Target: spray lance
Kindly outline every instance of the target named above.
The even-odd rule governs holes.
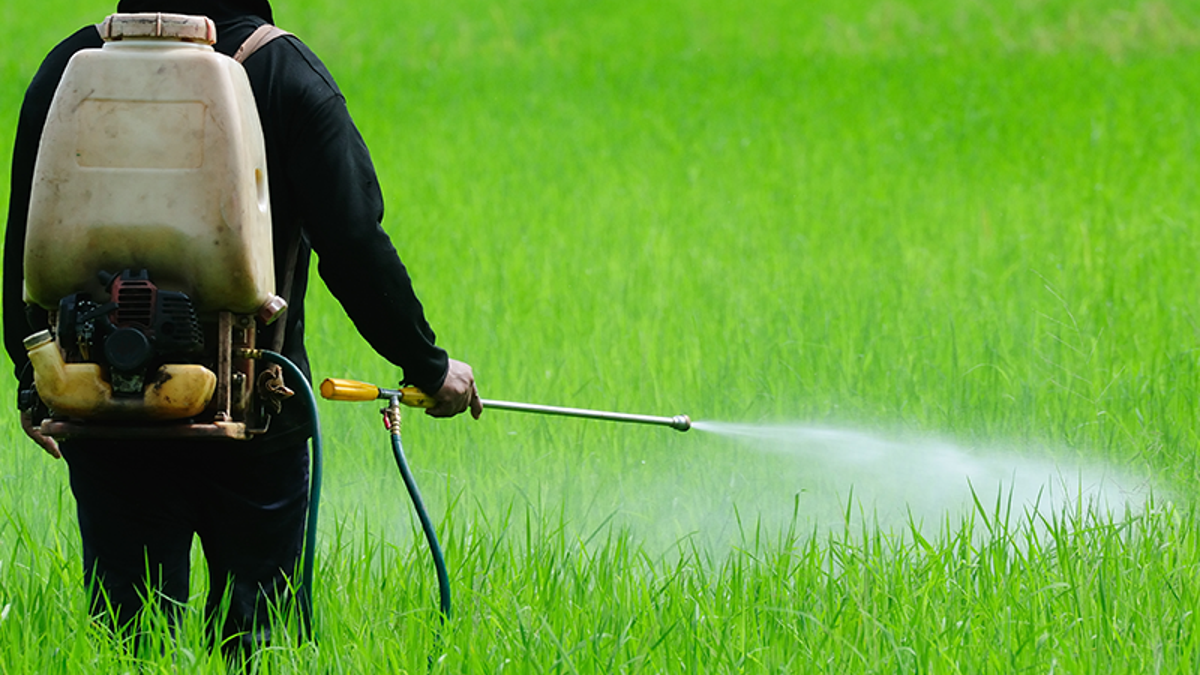
[[[672,417],[662,417],[533,404],[516,402],[481,399],[484,408],[611,421],[667,426],[684,432],[691,428],[691,420],[686,414]],[[396,398],[400,404],[418,408],[433,408],[437,403],[435,399],[416,387],[405,387],[398,389],[385,389],[372,384],[344,379],[326,378],[320,386],[321,395],[326,399],[341,401],[365,401]]]
[[[439,585],[439,604],[443,620],[449,617],[451,602],[448,576],[443,555],[437,540],[435,530],[426,510],[404,453],[400,438],[401,416],[401,405],[427,409],[436,406],[436,399],[415,387],[391,389],[353,380],[329,378],[320,383],[320,394],[326,399],[340,401],[363,401],[386,400],[390,403],[384,411],[386,426],[391,437],[393,454],[415,508],[433,557]],[[482,399],[483,408],[642,424],[665,426],[685,432],[691,428],[691,419],[686,415],[662,417]]]

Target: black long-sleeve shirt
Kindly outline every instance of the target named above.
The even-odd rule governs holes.
[[[378,353],[403,369],[405,380],[431,393],[441,388],[448,368],[448,356],[436,343],[406,269],[382,226],[383,201],[370,155],[348,112],[342,95],[326,67],[299,39],[287,35],[264,46],[244,63],[255,98],[264,133],[270,185],[276,280],[283,283],[291,243],[301,234],[283,328],[286,332],[283,353],[309,374],[304,341],[304,303],[311,252],[317,252],[319,274],[362,334]],[[38,326],[37,311],[30,319],[22,297],[24,240],[35,158],[50,104],[70,57],[78,50],[103,46],[95,26],[87,26],[63,41],[48,55],[28,88],[20,115],[13,156],[9,211],[4,245],[3,300],[5,346],[20,378],[28,362],[22,340]],[[231,56],[256,28],[272,18],[266,0],[122,0],[119,12],[152,11],[208,15],[217,25],[216,50]],[[286,410],[274,420],[270,437],[281,439],[303,432],[305,426],[296,410]],[[272,327],[259,335],[270,340]]]

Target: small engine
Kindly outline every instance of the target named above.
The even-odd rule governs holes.
[[[59,304],[57,331],[60,345],[74,357],[108,366],[114,394],[141,395],[148,370],[168,360],[195,360],[204,350],[204,337],[190,298],[185,293],[160,290],[150,279],[147,271],[124,270],[118,275],[100,272],[100,281],[110,292],[111,301],[100,305],[86,293],[77,293],[64,297]]]

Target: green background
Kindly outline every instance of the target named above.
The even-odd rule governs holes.
[[[405,443],[446,545],[457,605],[434,669],[447,672],[879,672],[1194,672],[1195,660],[1197,425],[1196,238],[1200,7],[1191,2],[901,1],[452,2],[391,3],[276,2],[276,22],[310,44],[336,76],[376,162],[388,206],[386,222],[444,347],[474,366],[484,397],[765,425],[788,442],[737,442],[716,435],[489,412],[478,422],[406,416]],[[260,663],[265,672],[421,671],[432,643],[434,580],[372,405],[322,404],[327,468],[317,595],[321,646],[278,645]],[[0,479],[0,672],[109,672],[132,664],[83,617],[74,516],[64,468],[21,439],[12,414]],[[43,54],[62,36],[112,10],[102,4],[48,0],[35,12],[12,1],[0,8],[0,147],[10,147],[21,95]],[[333,299],[318,285],[308,305],[314,373],[389,383],[400,374],[366,347]],[[220,672],[191,616],[167,653],[143,666]],[[1114,504],[1048,498],[1103,481]],[[950,464],[975,461],[975,497]],[[814,428],[841,430],[824,443],[799,441]],[[1054,465],[1060,483],[1020,479]],[[1041,489],[1047,496],[1035,510],[1023,500]]]

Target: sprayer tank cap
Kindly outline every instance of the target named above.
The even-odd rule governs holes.
[[[49,330],[41,330],[31,335],[24,339],[24,345],[27,350],[31,350],[49,342],[53,341],[53,336]]]
[[[216,29],[213,20],[203,16],[163,13],[126,13],[109,15],[100,26],[100,34],[106,42],[120,41],[126,39],[150,39],[186,42],[210,45],[216,43]]]

